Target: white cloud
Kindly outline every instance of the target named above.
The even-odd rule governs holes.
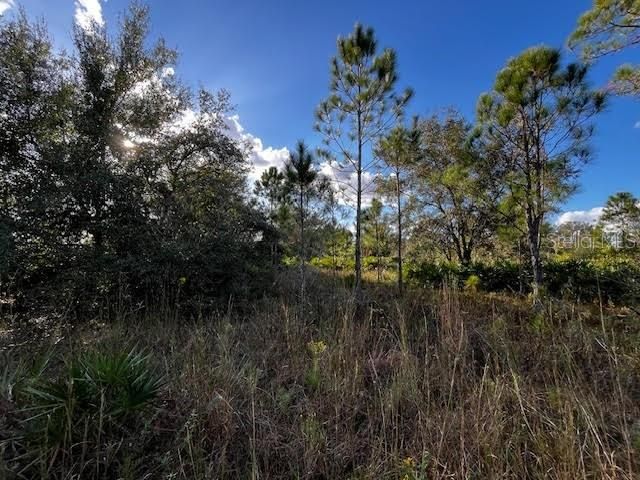
[[[229,129],[228,133],[232,139],[236,140],[248,146],[249,150],[249,160],[251,167],[249,174],[250,181],[258,179],[264,171],[273,166],[279,169],[283,168],[290,155],[289,150],[285,147],[280,148],[269,146],[265,147],[261,139],[245,131],[244,127],[240,123],[239,115],[233,115],[228,118],[227,125]]]
[[[228,133],[231,138],[247,146],[249,150],[249,160],[251,167],[248,177],[251,184],[266,170],[272,166],[282,170],[291,153],[287,147],[281,147],[265,146],[261,138],[245,131],[238,115],[231,115],[227,120]],[[328,177],[339,192],[339,199],[340,203],[351,206],[355,206],[355,188],[357,184],[357,176],[353,170],[339,168],[327,162],[323,162],[318,168],[321,175]],[[369,172],[364,172],[362,180],[364,190],[362,196],[362,204],[364,208],[369,207],[375,194],[374,182],[376,175]],[[190,114],[181,120],[182,125],[190,121]]]
[[[76,0],[75,5],[76,5],[75,16],[76,23],[84,30],[90,30],[96,24],[101,27],[104,26],[104,20],[100,0]]]
[[[0,15],[2,15],[7,11],[13,7],[15,6],[14,0],[0,0]]]
[[[240,121],[240,117],[236,114],[226,118],[227,133],[229,137],[247,148],[250,167],[248,176],[250,185],[261,176],[264,171],[271,167],[275,167],[282,170],[291,153],[286,147],[265,146],[262,139],[246,131]],[[337,168],[326,161],[319,166],[320,173],[330,179],[341,193],[339,197],[342,204],[353,206],[354,202],[357,179],[355,172]],[[182,114],[169,128],[175,133],[190,128],[197,119],[197,113],[191,109],[187,109]],[[369,206],[374,196],[374,186],[375,174],[367,172],[363,175],[363,183],[365,187],[362,198],[362,203],[365,208]]]
[[[638,121],[634,124],[634,128],[639,129],[640,129],[640,121]]]
[[[597,223],[601,216],[604,208],[602,207],[595,207],[589,210],[584,210],[570,211],[562,213],[558,218],[556,222],[557,225],[561,225],[567,223],[575,222],[593,224]]]
[[[248,176],[251,184],[262,175],[264,171],[273,166],[282,170],[290,155],[289,150],[285,147],[280,148],[269,146],[265,147],[262,140],[258,137],[245,131],[244,127],[241,125],[239,115],[233,115],[226,118],[225,123],[228,129],[226,133],[231,139],[236,141],[243,147],[247,148],[248,160],[251,166]],[[198,118],[197,112],[191,109],[187,109],[182,112],[180,117],[168,127],[173,132],[179,132],[191,128]]]

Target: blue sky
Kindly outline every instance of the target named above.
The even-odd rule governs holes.
[[[299,137],[314,145],[320,141],[312,129],[314,107],[327,95],[329,75],[328,63],[335,50],[336,36],[350,32],[356,20],[376,28],[380,45],[392,47],[398,52],[400,86],[412,86],[416,93],[411,105],[411,113],[428,114],[453,105],[472,120],[478,95],[490,88],[497,72],[508,59],[530,46],[544,43],[563,47],[581,12],[589,8],[592,0],[561,0],[516,1],[512,0],[386,1],[223,0],[203,1],[190,0],[168,1],[150,1],[153,36],[162,36],[182,53],[176,74],[194,87],[225,88],[231,92],[240,124],[269,159],[279,159]],[[596,156],[581,177],[582,190],[566,203],[564,210],[588,210],[602,205],[608,196],[616,191],[627,190],[639,195],[640,161],[640,128],[634,128],[640,117],[640,101],[617,97],[597,120],[597,133],[593,143]],[[75,10],[83,4],[92,15],[98,7],[98,0],[21,0],[29,15],[44,17],[58,45],[69,46]],[[640,63],[640,48],[605,59],[593,68],[591,78],[594,85],[603,86],[617,65],[625,62]],[[101,4],[101,15],[112,29],[128,4],[127,0],[110,0]],[[574,59],[573,53],[566,51],[566,59]]]

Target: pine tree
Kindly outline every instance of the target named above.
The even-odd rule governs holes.
[[[301,286],[302,297],[304,300],[306,274],[305,276],[307,249],[307,245],[305,233],[305,223],[308,216],[308,204],[311,196],[314,192],[314,183],[318,177],[318,173],[314,168],[314,157],[303,141],[298,141],[295,150],[290,153],[290,157],[285,166],[285,170],[286,178],[296,205],[299,222],[299,253],[301,265],[301,275],[302,279]]]
[[[403,223],[404,197],[408,192],[410,169],[420,157],[420,133],[418,127],[418,120],[416,116],[410,128],[399,125],[392,129],[388,135],[379,140],[375,150],[376,156],[381,159],[391,171],[391,177],[388,181],[380,180],[378,186],[380,191],[395,201],[397,238],[397,280],[399,296],[403,295]]]
[[[562,66],[560,52],[552,48],[542,46],[528,49],[517,57],[510,60],[507,65],[497,76],[492,92],[481,96],[478,105],[478,121],[491,140],[500,146],[501,152],[497,157],[506,162],[506,182],[513,201],[521,207],[525,214],[527,238],[534,277],[533,282],[534,295],[537,299],[543,280],[543,268],[541,256],[542,231],[545,216],[575,189],[575,181],[582,165],[590,159],[589,143],[593,130],[590,119],[604,108],[605,94],[590,89],[587,82],[587,67],[576,64]]]
[[[373,29],[356,24],[353,32],[347,37],[339,37],[337,43],[338,53],[331,62],[330,96],[318,106],[315,129],[322,133],[327,150],[323,153],[331,159],[338,159],[337,167],[350,176],[355,176],[355,211],[356,221],[355,244],[355,290],[358,295],[361,289],[362,269],[362,194],[370,186],[364,183],[364,175],[375,167],[375,158],[367,158],[367,149],[395,123],[413,93],[408,89],[398,95],[395,90],[397,79],[396,53],[388,48],[377,54],[377,42]]]
[[[267,215],[270,221],[274,221],[279,203],[283,200],[286,195],[285,182],[285,175],[274,166],[273,166],[263,172],[259,180],[256,180],[254,188],[254,194],[265,199],[267,204]]]
[[[268,221],[275,232],[275,228],[278,220],[281,215],[287,195],[286,175],[273,166],[264,171],[259,179],[255,181],[254,190],[254,194],[263,199],[266,203],[267,212],[266,213]],[[271,242],[271,257],[272,265],[276,265],[278,261],[278,239],[276,234]],[[277,225],[279,229],[283,225]]]

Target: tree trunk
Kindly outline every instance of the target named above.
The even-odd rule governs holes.
[[[273,197],[269,196],[269,209],[268,222],[273,228],[274,224],[275,201]],[[277,240],[274,239],[271,243],[271,261],[273,267],[277,266]]]
[[[400,178],[400,174],[398,170],[396,170],[396,185],[397,207],[397,218],[398,240],[398,259],[397,264],[398,284],[398,288],[399,296],[402,297],[403,293],[403,272],[402,249],[402,220],[401,197]]]
[[[523,257],[523,244],[522,238],[521,234],[518,238],[518,272],[519,292],[521,295],[524,293],[523,270],[523,266],[524,262]]]
[[[305,277],[306,261],[305,257],[306,253],[305,248],[305,235],[304,224],[305,216],[304,193],[302,185],[300,188],[300,249],[301,271],[301,298],[304,302],[305,290],[305,283],[306,279]]]
[[[528,238],[533,276],[532,288],[533,290],[533,295],[535,299],[539,299],[540,291],[544,280],[543,267],[540,252],[540,231],[539,222],[535,221],[530,223],[529,227]]]
[[[471,251],[467,249],[463,249],[461,261],[461,263],[465,268],[470,266],[472,261],[472,258]]]
[[[461,237],[461,241],[462,255],[461,262],[464,267],[470,267],[472,263],[473,247],[473,240],[471,237],[467,242],[463,234]]]
[[[541,230],[543,223],[545,196],[544,162],[542,158],[539,137],[537,137],[536,146],[535,178],[536,182],[535,201],[533,212],[533,221],[530,225],[529,232],[533,274],[533,290],[534,300],[539,304],[540,291],[544,280],[543,269],[540,253],[541,245]]]
[[[361,262],[361,208],[362,186],[362,123],[361,114],[359,111],[357,117],[358,128],[357,132],[358,136],[357,169],[357,185],[356,226],[355,249],[355,281],[354,290],[357,298],[359,299],[361,291],[361,277],[362,273]]]
[[[379,225],[377,221],[376,221],[375,225],[376,247],[376,260],[377,266],[376,264],[377,272],[377,280],[379,284],[381,281],[381,259],[380,242]]]

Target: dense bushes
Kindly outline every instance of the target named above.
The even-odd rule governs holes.
[[[582,301],[595,301],[601,299],[606,302],[619,303],[635,299],[640,291],[640,269],[629,262],[601,261],[579,259],[547,261],[545,265],[545,285],[548,293],[560,297],[565,297]],[[409,279],[420,285],[437,287],[445,283],[451,284],[463,288],[470,276],[477,276],[480,281],[480,288],[486,291],[499,291],[529,293],[532,275],[528,265],[521,266],[513,262],[497,262],[492,264],[476,263],[465,267],[454,263],[426,263],[409,265],[407,274]]]
[[[407,275],[410,280],[419,285],[424,286],[438,287],[444,283],[457,286],[462,288],[469,277],[476,276],[480,279],[479,288],[488,291],[508,291],[517,292],[521,291],[521,284],[526,282],[525,274],[517,264],[509,262],[502,262],[491,264],[476,263],[468,266],[464,266],[451,262],[442,262],[440,263],[431,263],[411,264],[407,265]]]
[[[629,262],[603,261],[593,261],[577,259],[563,261],[549,262],[546,266],[546,282],[549,292],[557,295],[568,296],[580,300],[588,301],[601,299],[606,302],[610,301],[615,303],[632,302],[639,298],[640,290],[640,267]]]
[[[326,269],[335,269],[341,271],[353,271],[355,262],[353,256],[342,256],[333,257],[329,256],[313,257],[310,263],[314,266]],[[396,268],[395,263],[397,261],[395,258],[386,256],[381,257],[371,256],[367,255],[362,258],[362,265],[364,270],[374,271],[379,267],[387,270]]]
[[[347,257],[343,256],[332,257],[330,256],[324,256],[322,257],[315,257],[311,259],[311,265],[328,270],[351,271],[354,269],[355,262],[352,256]]]
[[[30,23],[23,13],[0,24],[0,138],[0,298],[10,298],[16,309],[54,305],[77,318],[122,307],[212,303],[233,294],[244,293],[261,283],[262,269],[269,265],[269,227],[247,195],[247,160],[243,146],[230,137],[226,123],[232,107],[227,93],[201,91],[194,95],[174,77],[177,54],[161,41],[148,45],[148,10],[135,4],[124,17],[115,40],[99,25],[76,29],[74,57],[55,51],[44,25]]]

